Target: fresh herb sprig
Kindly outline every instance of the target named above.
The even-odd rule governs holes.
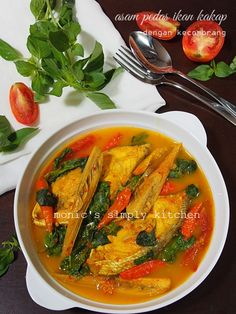
[[[0,247],[0,277],[4,275],[8,270],[11,263],[14,261],[15,257],[15,252],[21,249],[20,248],[17,238],[14,236],[12,236],[11,240],[7,241],[5,241],[2,243],[2,247]]]
[[[37,128],[30,128],[28,127],[20,129],[16,131],[13,130],[8,120],[5,116],[1,115],[0,116],[0,152],[8,152],[13,151],[26,142],[32,135],[36,134]]]
[[[207,81],[211,79],[214,75],[219,78],[224,78],[236,73],[236,55],[229,65],[222,61],[216,63],[214,59],[210,64],[205,64],[198,66],[187,74],[189,77],[202,81]]]
[[[61,96],[64,88],[69,86],[84,94],[88,98],[95,103],[102,109],[111,109],[116,107],[113,101],[106,95],[100,92],[111,80],[114,76],[120,72],[120,68],[103,72],[104,60],[104,55],[102,45],[98,42],[95,43],[94,49],[88,57],[84,57],[84,48],[81,44],[77,42],[77,38],[81,31],[80,23],[74,17],[75,0],[64,0],[60,1],[52,0],[31,0],[30,7],[31,11],[35,18],[36,22],[30,26],[27,42],[27,47],[31,55],[29,59],[22,58],[21,54],[7,43],[0,39],[0,56],[9,61],[14,61],[17,70],[22,76],[31,77],[32,83],[32,88],[35,93],[35,100],[38,102],[44,102],[48,95]]]

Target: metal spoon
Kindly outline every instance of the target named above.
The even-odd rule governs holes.
[[[207,93],[217,101],[229,112],[236,117],[236,106],[232,104],[228,101],[221,97],[211,90],[199,83],[180,71],[175,69],[172,65],[172,61],[170,56],[166,49],[161,45],[159,41],[153,38],[149,35],[140,31],[136,31],[131,33],[129,37],[129,41],[130,47],[135,56],[139,59],[146,68],[158,74],[176,74],[187,80],[195,85]]]

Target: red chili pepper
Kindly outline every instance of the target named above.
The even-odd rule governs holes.
[[[133,267],[120,273],[120,278],[127,280],[137,279],[138,278],[143,277],[149,274],[153,271],[164,266],[166,263],[160,260],[152,260],[150,261],[149,261],[139,265]]]
[[[184,221],[181,228],[181,232],[185,239],[189,239],[192,235],[195,229],[198,222],[199,217],[198,216],[203,204],[201,203],[197,203],[188,211],[187,216]]]
[[[160,195],[168,195],[174,192],[175,188],[175,184],[174,183],[170,181],[166,181],[164,185],[163,186],[162,191],[161,189]]]
[[[53,228],[54,220],[54,214],[53,207],[49,206],[40,206],[41,208],[42,213],[45,220],[46,226],[46,228],[48,232],[52,232]]]
[[[118,146],[120,143],[122,138],[122,134],[121,133],[117,133],[116,135],[111,138],[103,148],[103,151],[105,151]]]
[[[182,264],[185,266],[192,266],[193,271],[196,271],[198,267],[198,263],[194,263],[197,256],[200,250],[206,243],[207,236],[210,229],[207,216],[205,212],[201,209],[200,216],[198,219],[197,224],[201,228],[201,232],[200,236],[194,244],[194,245],[184,252]]]
[[[75,142],[68,147],[72,149],[72,152],[68,153],[65,157],[64,160],[69,160],[74,158],[78,158],[85,157],[88,155],[83,152],[83,150],[90,148],[95,142],[96,141],[96,137],[93,135],[89,135]]]
[[[36,189],[37,191],[42,189],[46,189],[48,188],[48,184],[46,180],[44,179],[46,178],[40,177],[38,181],[36,183]]]
[[[98,229],[100,229],[116,218],[116,216],[126,208],[129,203],[130,199],[132,193],[130,188],[128,187],[126,187],[118,194],[114,202],[110,208],[107,211],[98,225]]]

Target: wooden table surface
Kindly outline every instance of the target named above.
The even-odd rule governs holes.
[[[234,211],[236,202],[235,162],[236,158],[236,128],[218,115],[191,97],[175,89],[167,87],[160,87],[159,91],[168,104],[158,112],[163,112],[173,110],[181,110],[195,114],[202,122],[206,130],[208,138],[208,147],[220,167],[228,189],[231,207],[230,227],[227,240],[222,254],[216,266],[204,282],[190,294],[178,302],[156,312],[160,313],[203,314],[207,313],[220,314],[228,314],[235,313],[236,303],[235,291],[236,273],[235,247],[236,239],[236,215]],[[212,0],[173,1],[169,0],[162,1],[150,0],[121,0],[117,1],[105,0],[98,0],[104,10],[114,23],[126,41],[130,32],[137,29],[135,22],[123,22],[115,21],[115,15],[123,13],[132,13],[145,10],[162,11],[170,16],[180,9],[184,13],[197,15],[202,9],[206,13],[211,13],[214,9],[217,14],[227,14],[227,20],[222,23],[222,27],[228,32],[223,50],[216,59],[231,62],[236,53],[236,25],[235,4],[233,0],[216,1]],[[0,313],[4,314],[25,313],[48,313],[52,312],[38,306],[32,301],[27,291],[25,281],[26,263],[23,256],[20,252],[17,258],[6,275],[0,279]],[[1,213],[0,226],[0,243],[14,233],[13,210],[14,190],[0,196],[0,209]],[[219,79],[215,78],[204,84],[236,105],[236,75],[226,79]],[[179,37],[170,42],[166,42],[165,45],[174,60],[174,65],[184,72],[191,70],[195,65],[184,56],[181,45],[181,38]],[[60,313],[89,313],[88,311],[77,309],[71,309]],[[181,26],[185,27],[191,23],[183,22]]]

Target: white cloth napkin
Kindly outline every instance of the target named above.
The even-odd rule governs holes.
[[[91,114],[100,110],[97,106],[87,99],[82,99],[79,95],[68,88],[60,98],[54,97],[50,97],[50,102],[40,105],[40,122],[39,124],[40,132],[27,143],[24,148],[12,153],[6,154],[0,154],[0,195],[7,191],[15,188],[20,174],[30,157],[32,152],[40,146],[54,131],[71,122],[78,119],[84,115]],[[119,33],[115,28],[109,18],[105,15],[100,6],[95,0],[76,0],[76,7],[77,16],[83,30],[80,36],[80,41],[87,47],[87,54],[94,48],[95,39],[103,45],[107,69],[116,65],[112,56],[124,42]],[[104,90],[116,103],[118,108],[133,110],[140,110],[155,111],[166,103],[158,93],[155,87],[145,84],[137,80],[125,71],[111,82]],[[18,1],[12,0],[1,2],[0,19],[1,22],[0,37],[5,40],[20,51],[27,57],[29,54],[25,45],[29,26],[34,20],[29,8],[30,0],[24,0]],[[17,81],[24,82],[30,87],[30,81],[26,78],[21,77],[16,71],[14,64],[0,59],[0,96],[1,94],[0,114],[7,117],[15,129],[25,127],[15,121],[10,109],[8,97],[10,86]]]

